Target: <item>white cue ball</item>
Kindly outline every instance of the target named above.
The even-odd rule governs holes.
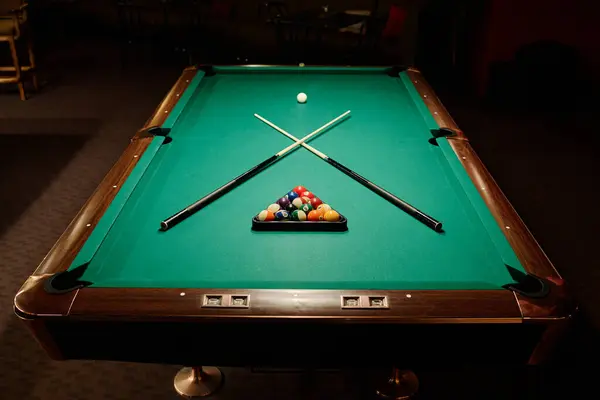
[[[297,101],[300,103],[305,103],[307,100],[307,95],[304,93],[299,93],[297,96]]]

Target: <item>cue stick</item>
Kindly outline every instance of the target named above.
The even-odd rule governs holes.
[[[320,151],[307,144],[302,142],[302,146],[328,163],[352,178],[387,200],[435,231],[442,232],[442,223],[419,210],[413,206],[377,185],[340,163],[329,157]],[[253,114],[257,118],[294,141],[299,140],[292,135],[264,118],[257,114]]]
[[[263,161],[219,188],[206,195],[194,203],[188,206],[160,223],[160,230],[166,231],[193,214],[236,187],[248,180],[285,155],[296,148],[307,140],[316,135],[345,117],[350,113],[350,109],[339,116],[301,139],[296,139],[296,142]]]

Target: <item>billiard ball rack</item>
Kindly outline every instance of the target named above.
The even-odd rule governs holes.
[[[323,221],[295,221],[291,220],[271,221],[260,221],[257,216],[253,217],[252,222],[252,230],[259,231],[287,231],[310,232],[320,231],[327,232],[343,232],[348,230],[347,222],[347,218],[340,214],[340,220],[335,222]]]
[[[252,230],[259,231],[296,231],[305,232],[309,231],[340,232],[348,230],[347,223],[347,218],[340,214],[331,207],[302,186],[297,186],[258,214],[253,217],[252,222]]]

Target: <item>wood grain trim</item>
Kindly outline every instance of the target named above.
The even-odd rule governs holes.
[[[458,138],[449,138],[448,142],[473,182],[526,271],[535,275],[549,279],[554,286],[550,296],[545,299],[528,299],[522,296],[515,295],[524,319],[553,320],[559,318],[568,318],[573,312],[574,308],[568,306],[569,301],[562,286],[562,279],[543,250],[497,184],[483,163],[469,143],[464,133],[460,130],[430,86],[417,69],[409,69],[407,73],[440,127],[447,127],[460,133]]]
[[[442,128],[448,128],[456,132],[456,139],[468,140],[467,138],[452,118],[443,104],[418,70],[409,67],[406,72],[411,81],[419,93],[423,101],[427,106],[438,125]]]
[[[529,272],[542,277],[560,277],[556,270],[533,236],[510,203],[480,159],[470,145],[467,140],[461,140],[449,139],[449,143],[472,180],[522,263],[525,269]],[[428,84],[418,71],[411,68],[408,73],[418,92],[423,96],[427,96],[424,101],[440,126],[458,130],[461,134],[461,138],[466,138]]]
[[[67,269],[87,239],[123,184],[151,142],[153,138],[147,137],[137,140],[133,140],[126,148],[123,153],[67,228],[34,273],[34,275],[52,274]],[[144,126],[146,127],[162,125],[179,99],[179,95],[186,89],[196,72],[196,69],[186,69]]]
[[[511,292],[502,290],[402,291],[349,291],[327,290],[274,290],[190,289],[132,289],[110,288],[87,288],[80,292],[70,311],[70,317],[101,319],[135,319],[152,320],[196,318],[220,319],[229,318],[278,318],[333,319],[339,322],[352,321],[411,323],[522,323],[521,312]],[[241,309],[227,308],[201,308],[204,294],[250,294],[250,307]],[[341,309],[341,295],[388,296],[389,309]]]
[[[197,73],[198,71],[196,67],[187,67],[178,80],[168,93],[149,119],[146,122],[142,129],[149,127],[162,125],[179,100],[182,93],[186,90],[190,83]]]
[[[45,275],[38,275],[29,277],[16,295],[14,301],[15,311],[20,318],[29,318],[39,316],[59,316],[68,315],[71,306],[76,296],[78,291],[74,291],[59,295],[48,294],[44,289],[44,283],[51,275],[47,274]]]
[[[77,291],[65,295],[57,296],[46,295],[40,282],[56,272],[67,270],[73,260],[116,195],[119,189],[123,184],[151,142],[152,137],[134,138],[126,148],[123,153],[107,174],[76,216],[69,225],[29,279],[24,284],[15,298],[15,309],[24,314],[35,315],[68,315],[68,307],[65,311],[65,304],[71,304]],[[144,128],[163,124],[172,109],[197,72],[196,68],[187,68],[183,73],[144,126]]]

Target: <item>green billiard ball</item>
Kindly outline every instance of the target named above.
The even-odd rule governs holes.
[[[302,211],[306,214],[307,214],[314,209],[310,203],[304,203],[306,204],[302,204],[298,209]]]
[[[300,210],[296,210],[292,212],[291,217],[292,215],[292,220],[299,221],[306,221],[307,217],[307,215],[304,211]]]

